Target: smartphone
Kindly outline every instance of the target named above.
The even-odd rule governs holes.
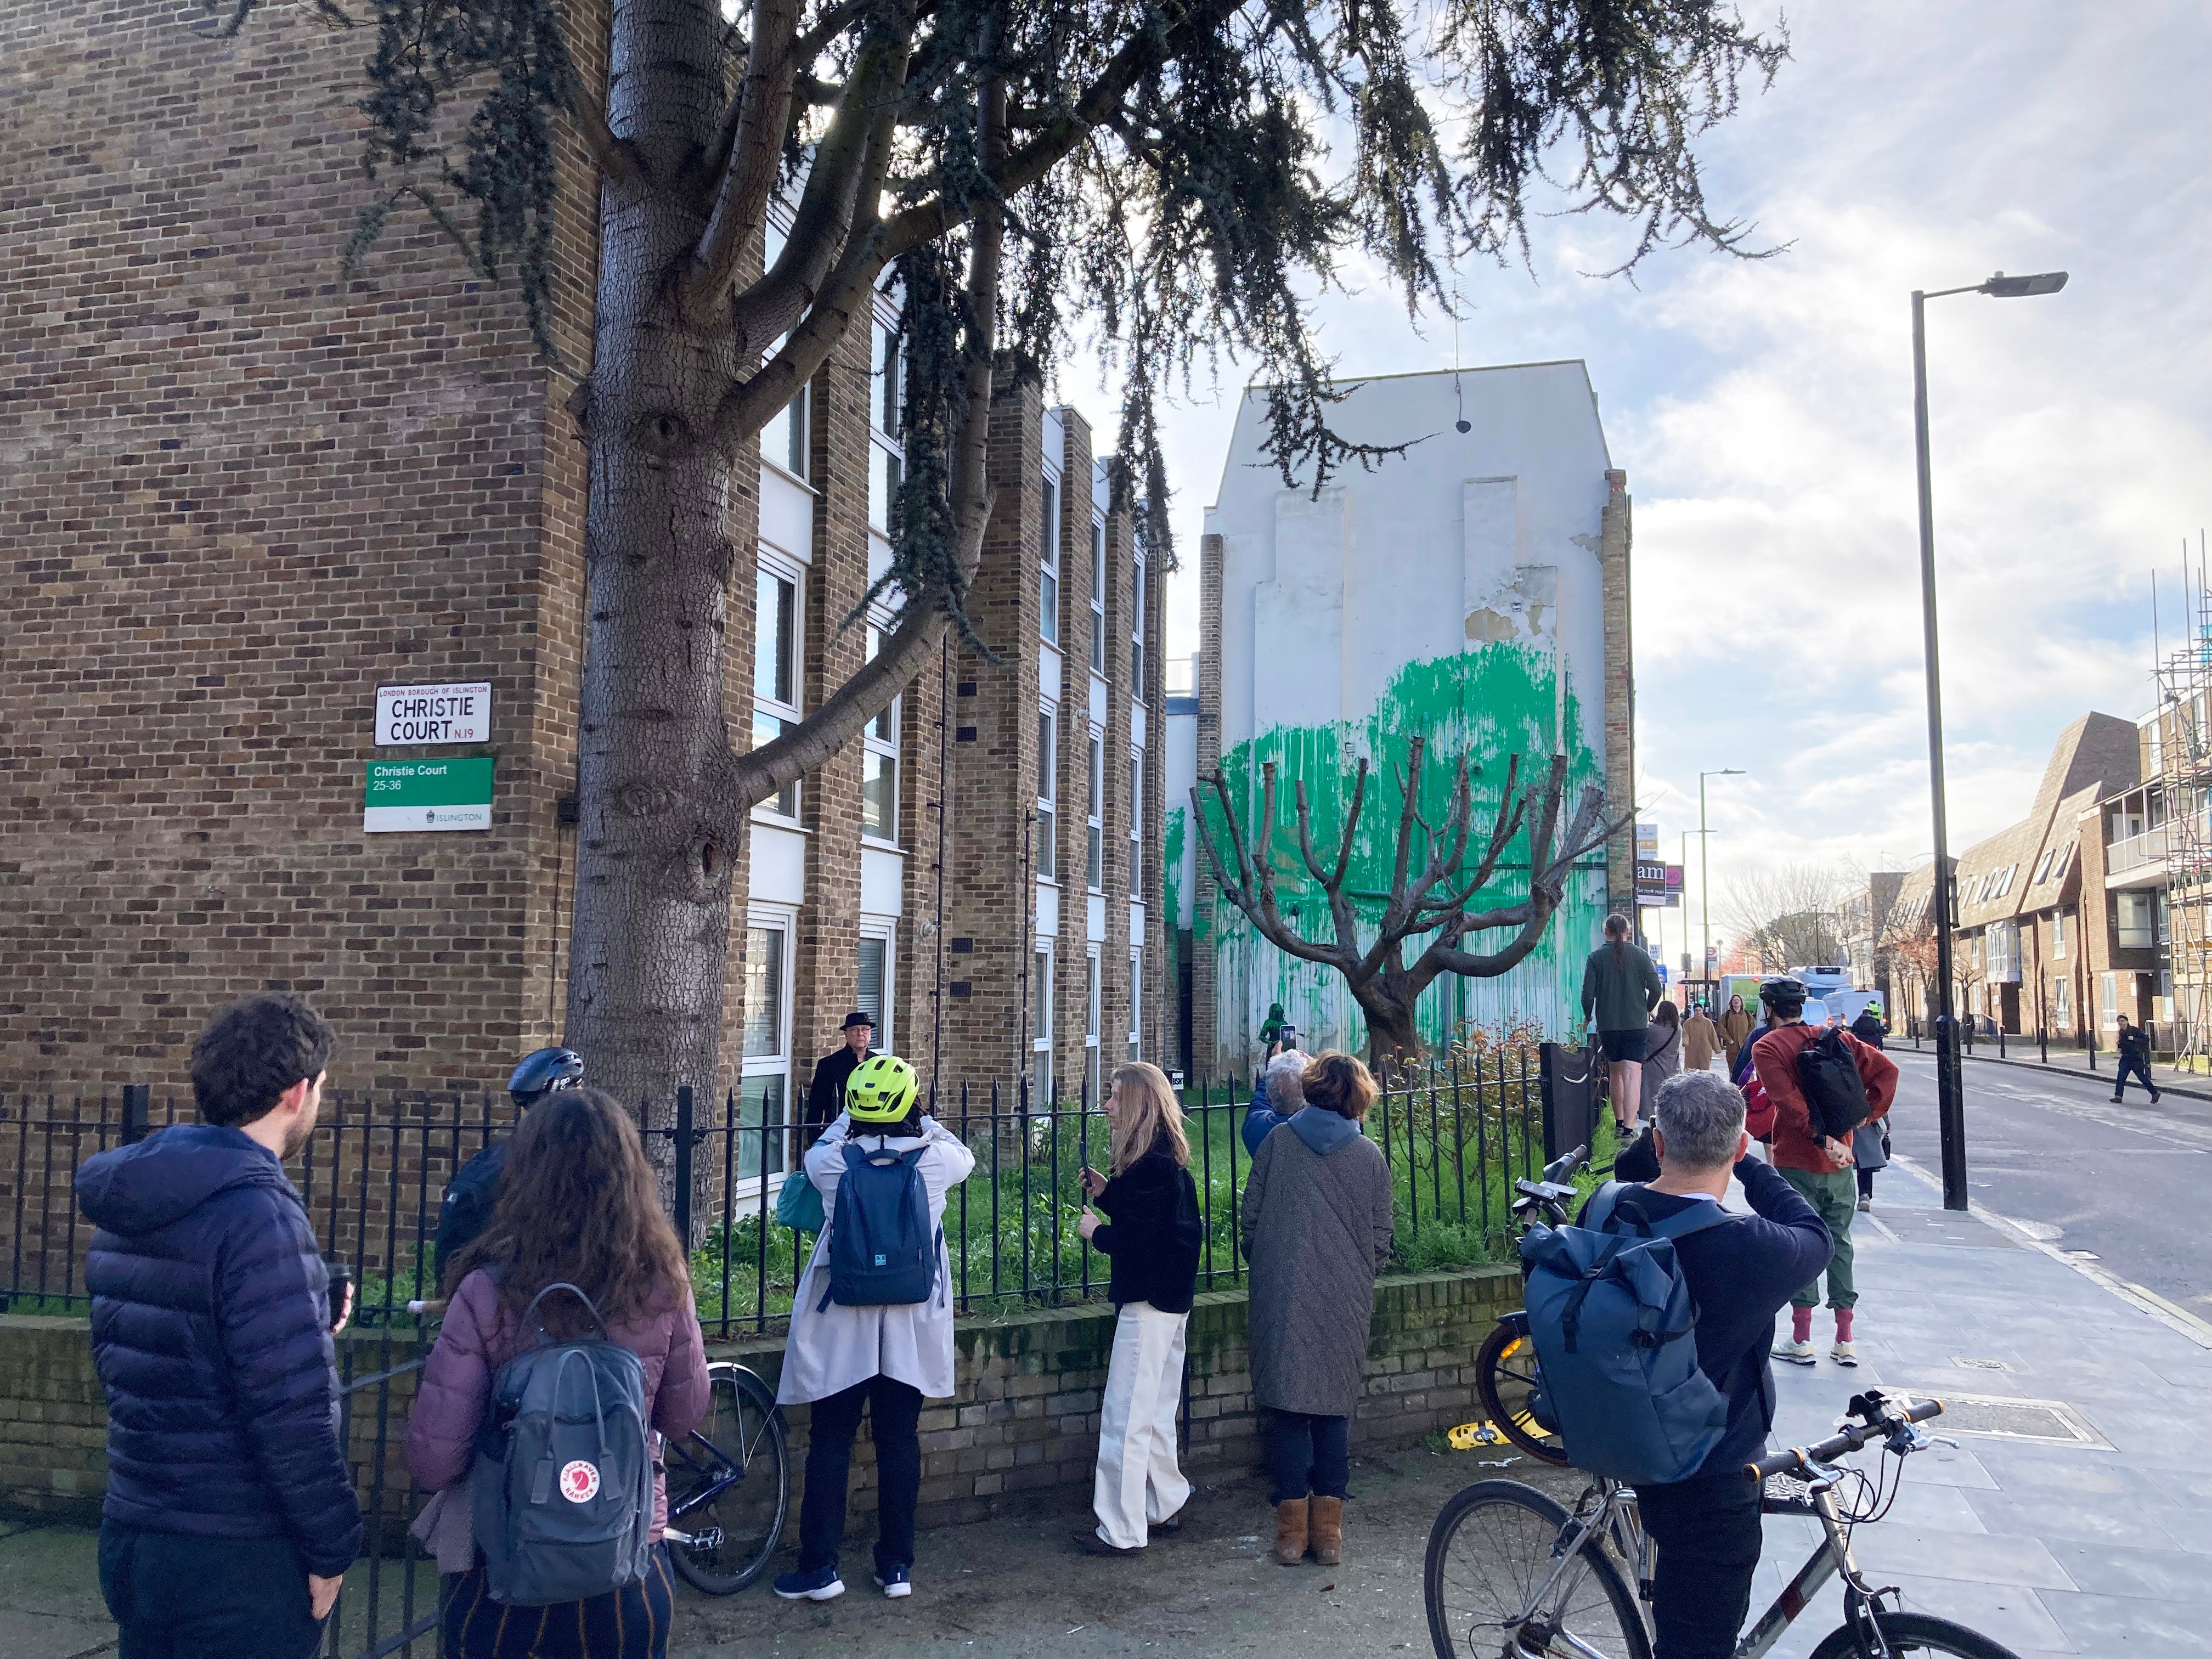
[[[328,1267],[328,1304],[332,1333],[336,1334],[348,1314],[347,1303],[353,1282],[350,1268],[342,1265]]]
[[[1290,1025],[1285,1025],[1280,1028],[1279,1037],[1282,1048],[1286,1052],[1297,1048],[1297,1032],[1296,1027]]]

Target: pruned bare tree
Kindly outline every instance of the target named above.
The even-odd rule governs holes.
[[[1491,978],[1510,971],[1534,949],[1559,905],[1574,861],[1603,844],[1627,819],[1607,822],[1601,790],[1586,786],[1563,836],[1557,833],[1566,787],[1567,759],[1554,755],[1541,781],[1522,784],[1520,756],[1511,757],[1495,817],[1474,865],[1466,864],[1474,818],[1469,757],[1458,757],[1443,819],[1432,825],[1420,811],[1419,794],[1427,740],[1418,734],[1408,738],[1389,885],[1373,917],[1364,917],[1346,887],[1370,774],[1368,760],[1360,761],[1334,863],[1325,868],[1316,851],[1306,783],[1295,784],[1297,856],[1325,898],[1330,929],[1327,939],[1307,939],[1282,913],[1276,890],[1273,855],[1278,785],[1275,763],[1265,763],[1258,834],[1248,843],[1229,783],[1218,770],[1192,790],[1194,820],[1210,867],[1222,891],[1270,944],[1291,957],[1330,967],[1341,975],[1367,1021],[1370,1060],[1403,1062],[1422,1050],[1413,1014],[1420,994],[1443,973]],[[1518,900],[1474,908],[1511,842],[1526,830],[1528,890]],[[1477,953],[1464,947],[1469,935],[1509,928],[1518,930],[1499,950]],[[1200,793],[1211,787],[1231,858],[1222,856]],[[1407,943],[1434,936],[1409,963]],[[1416,832],[1426,842],[1416,862]]]
[[[1841,914],[1853,885],[1850,872],[1826,865],[1799,863],[1741,874],[1725,889],[1717,908],[1735,933],[1738,945],[1762,973],[1778,973],[1794,966],[1828,964],[1845,960]]]

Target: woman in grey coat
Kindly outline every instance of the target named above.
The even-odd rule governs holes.
[[[1393,1187],[1382,1154],[1358,1127],[1378,1094],[1375,1079],[1356,1057],[1330,1050],[1313,1058],[1302,1076],[1304,1107],[1267,1133],[1255,1157],[1239,1213],[1241,1243],[1249,1267],[1250,1364],[1255,1403],[1267,1411],[1265,1438],[1278,1521],[1275,1558],[1285,1565],[1299,1564],[1309,1550],[1325,1565],[1340,1561],[1343,1502],[1348,1494],[1350,1422],[1362,1394],[1371,1323],[1374,1276],[1389,1261],[1393,1235]]]

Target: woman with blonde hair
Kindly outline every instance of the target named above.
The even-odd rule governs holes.
[[[1094,1490],[1097,1528],[1079,1532],[1075,1540],[1086,1553],[1129,1557],[1146,1547],[1152,1532],[1177,1532],[1191,1487],[1177,1466],[1176,1416],[1184,1359],[1185,1328],[1194,1297],[1202,1230],[1180,1103],[1159,1067],[1137,1061],[1116,1068],[1104,1107],[1110,1126],[1110,1176],[1085,1165],[1080,1175],[1085,1192],[1107,1220],[1085,1206],[1077,1227],[1081,1236],[1111,1261],[1109,1294],[1118,1310],[1102,1419]]]
[[[1373,1279],[1389,1258],[1394,1231],[1393,1183],[1384,1157],[1359,1126],[1379,1091],[1368,1069],[1352,1055],[1328,1050],[1311,1060],[1302,1079],[1304,1107],[1265,1138],[1252,1166],[1239,1217],[1240,1237],[1249,1269],[1249,1349],[1255,1402],[1267,1411],[1264,1438],[1278,1520],[1275,1559],[1294,1566],[1310,1551],[1322,1565],[1340,1561],[1343,1506],[1349,1492],[1349,1425],[1362,1394],[1372,1316]]]

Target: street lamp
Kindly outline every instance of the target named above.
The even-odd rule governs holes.
[[[1953,951],[1954,896],[1951,891],[1943,767],[1924,329],[1924,301],[1929,298],[1976,292],[1999,298],[2034,297],[2057,293],[2066,285],[2069,273],[2061,271],[2011,277],[2000,271],[1981,284],[1911,295],[1919,532],[1935,865],[1931,884],[1937,957],[1935,995],[1937,1081],[1944,1207],[1955,1212],[1969,1209],[1960,1066],[1953,1010]]]
[[[1721,769],[1699,773],[1700,840],[1701,932],[1703,938],[1704,961],[1709,967],[1711,951],[1710,931],[1709,831],[1706,826],[1706,806],[1705,780],[1711,776],[1746,775],[1741,769]]]

